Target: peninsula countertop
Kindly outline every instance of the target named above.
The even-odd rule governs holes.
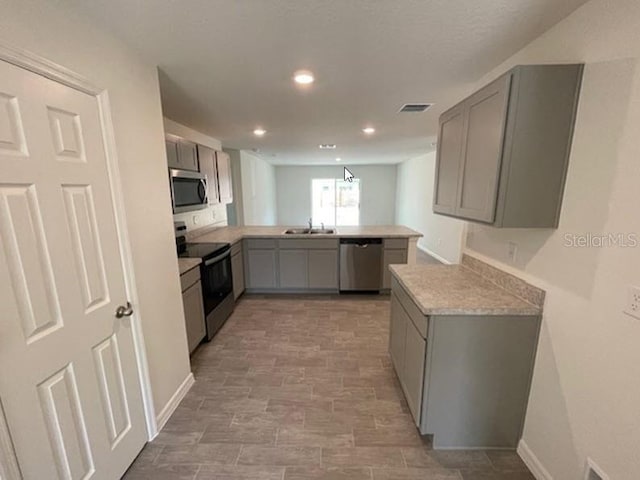
[[[393,276],[402,286],[424,315],[509,315],[528,316],[541,314],[541,309],[509,292],[466,267],[461,265],[391,265],[390,269]]]
[[[269,238],[286,239],[291,238],[295,239],[306,238],[353,238],[364,237],[387,238],[418,238],[423,235],[405,226],[368,226],[346,227],[331,227],[337,232],[333,234],[285,234],[284,231],[292,227],[282,226],[227,226],[213,229],[202,233],[192,232],[189,236],[189,241],[202,242],[220,242],[233,244],[245,238]]]

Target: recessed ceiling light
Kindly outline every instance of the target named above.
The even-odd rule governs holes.
[[[309,71],[303,70],[301,70],[294,73],[294,81],[299,84],[302,85],[308,85],[314,82],[314,78],[313,74]]]
[[[341,158],[339,157],[335,159],[336,162],[340,162],[341,160]]]
[[[320,144],[319,147],[321,149],[336,149],[336,144]]]
[[[255,135],[259,137],[263,136],[266,134],[266,130],[262,128],[257,128],[253,131],[254,135]]]
[[[366,127],[361,130],[367,135],[371,135],[374,134],[376,130],[375,129],[374,127]]]

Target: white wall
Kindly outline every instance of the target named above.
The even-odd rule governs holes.
[[[107,90],[111,103],[117,154],[121,172],[139,302],[135,307],[142,320],[149,363],[156,413],[160,412],[190,371],[174,240],[168,180],[159,87],[156,68],[142,61],[131,50],[87,20],[66,12],[62,3],[29,0],[3,2],[0,18],[0,36],[7,44],[30,51],[68,68]]]
[[[278,220],[281,225],[305,225],[312,213],[311,200],[311,184],[313,178],[343,178],[344,173],[343,166],[276,166]],[[360,209],[360,225],[391,225],[395,223],[396,169],[396,165],[357,165],[349,168],[356,178],[360,179],[361,190]]]
[[[226,205],[212,205],[205,209],[173,215],[174,221],[184,221],[188,231],[194,230],[199,228],[215,226],[227,226],[227,212]],[[182,138],[211,148],[215,150],[222,150],[222,146],[220,141],[214,138],[165,117],[164,119],[164,126],[165,132]]]
[[[396,222],[418,231],[424,235],[418,242],[418,247],[426,251],[437,258],[446,262],[453,263],[459,263],[462,247],[465,222],[447,217],[434,214],[432,210],[432,201],[435,171],[436,153],[431,152],[422,156],[407,160],[398,165],[397,176],[396,211]]]
[[[253,154],[244,150],[240,152],[240,160],[242,191],[242,204],[244,225],[275,225],[277,221],[276,206],[276,183],[275,170],[274,166]]]
[[[565,234],[639,233],[640,134],[640,3],[636,0],[592,0],[477,83],[479,87],[511,66],[520,63],[586,62],[586,66],[560,224],[557,230],[501,230],[475,225],[468,235],[468,248],[504,265],[548,291],[523,440],[555,480],[582,480],[586,456],[592,457],[612,480],[634,480],[640,477],[640,321],[622,313],[628,284],[640,285],[640,248],[571,248],[565,245]],[[517,260],[510,264],[507,253],[510,240],[518,245]]]

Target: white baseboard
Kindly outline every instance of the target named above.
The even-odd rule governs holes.
[[[537,480],[554,480],[550,473],[546,470],[538,458],[531,450],[524,440],[520,440],[518,445],[517,452],[523,461],[527,466]]]
[[[418,244],[417,247],[420,250],[424,253],[431,256],[442,263],[449,265],[453,263],[425,247]]]
[[[190,372],[188,375],[156,418],[157,426],[157,431],[156,436],[160,432],[178,406],[195,382],[194,375]]]

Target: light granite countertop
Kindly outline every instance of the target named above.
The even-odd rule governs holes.
[[[180,275],[182,275],[188,271],[196,267],[202,263],[202,260],[199,258],[178,258],[179,270]]]
[[[192,242],[220,242],[233,244],[245,238],[327,238],[365,237],[388,238],[418,238],[423,235],[405,226],[374,226],[340,227],[335,228],[336,234],[304,234],[294,235],[283,233],[289,228],[302,228],[300,227],[274,226],[248,226],[242,227],[229,226],[220,227],[200,233],[196,231],[188,233],[188,240]]]
[[[391,265],[390,269],[392,273],[424,315],[541,315],[541,308],[525,301],[462,265]]]

